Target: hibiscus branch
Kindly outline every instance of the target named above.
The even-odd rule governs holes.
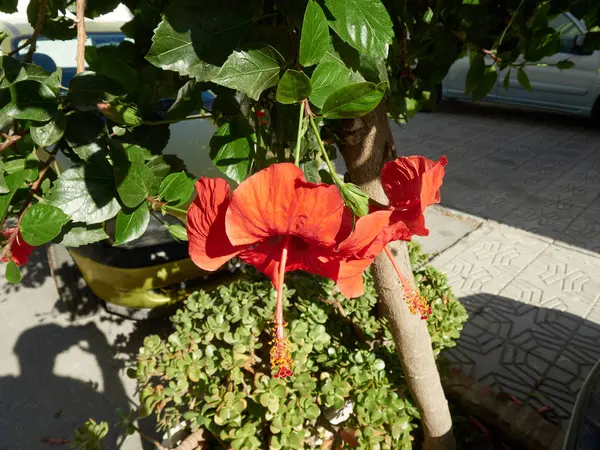
[[[322,140],[318,129],[314,120],[313,115],[308,107],[307,112],[309,119],[310,124],[316,137],[320,150],[321,154],[327,165],[330,173],[335,183],[341,188],[344,184],[343,180],[341,180],[337,174],[333,165],[328,156]]]
[[[5,245],[0,254],[0,261],[9,256],[11,249],[19,234],[20,226],[21,222],[26,211],[30,205],[50,166],[55,159],[56,153],[52,152],[39,172],[38,178],[35,181],[31,186],[25,203],[19,212],[16,226],[8,237]]]
[[[22,138],[22,136],[18,134],[10,135],[9,135],[3,133],[2,135],[5,139],[5,141],[0,144],[0,152],[4,151],[6,149]]]
[[[12,56],[28,46],[30,46],[29,50],[25,57],[25,62],[31,62],[34,53],[36,48],[36,43],[39,36],[42,30],[47,9],[47,0],[40,0],[39,9],[38,15],[35,27],[32,36],[12,51],[8,53],[8,56]]]
[[[85,16],[86,0],[76,0],[76,10],[77,32],[77,50],[76,59],[77,69],[77,73],[82,73],[85,69],[85,45],[87,37],[85,26]]]
[[[173,211],[179,213],[183,214],[187,214],[188,211],[183,209],[179,208],[169,205],[165,202],[162,202],[156,199],[149,196],[146,199],[153,207],[157,207],[161,209],[165,209]]]
[[[295,165],[299,167],[300,159],[300,152],[302,136],[303,121],[304,121],[306,100],[303,100],[300,105],[300,110],[298,128],[297,140],[295,152]]]

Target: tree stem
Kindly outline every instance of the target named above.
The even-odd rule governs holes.
[[[37,19],[34,31],[31,37],[28,41],[30,46],[26,55],[24,59],[26,63],[27,62],[31,62],[36,49],[36,45],[38,37],[41,33],[43,27],[46,14],[47,6],[47,0],[40,0],[39,6],[39,10]]]
[[[451,417],[435,361],[426,322],[418,315],[412,314],[404,300],[404,289],[390,260],[382,253],[375,260],[371,267],[382,311],[388,320],[408,387],[420,411],[424,430],[424,450],[451,450],[455,448]],[[389,203],[381,187],[380,172],[384,163],[395,157],[395,149],[385,109],[384,101],[375,110],[363,118],[352,121],[344,121],[337,133],[340,140],[339,147],[346,162],[348,172],[352,182],[360,186],[370,197],[383,204]],[[398,242],[390,247],[395,250],[394,261],[412,289],[416,289],[406,243]]]
[[[194,115],[190,115],[184,118],[178,119],[157,120],[153,120],[143,121],[142,125],[152,125],[171,124],[176,123],[182,121],[213,118],[213,115],[209,114],[196,114]]]
[[[77,70],[76,68],[77,73],[82,73],[85,69],[85,45],[87,40],[87,36],[85,26],[85,16],[86,0],[76,0],[76,8],[77,30],[77,51],[76,58]]]

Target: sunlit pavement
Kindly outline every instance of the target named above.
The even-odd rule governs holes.
[[[433,253],[442,252],[431,262],[448,275],[452,287],[470,313],[470,318],[455,349],[445,354],[454,364],[483,383],[513,395],[536,408],[541,408],[547,418],[563,425],[570,415],[577,393],[587,374],[600,356],[600,127],[582,119],[532,112],[447,103],[436,114],[419,114],[408,126],[394,129],[399,154],[423,154],[435,159],[445,153],[450,161],[441,197],[446,217],[438,211],[431,215],[432,236],[422,239]],[[472,220],[473,229],[458,241],[443,242],[444,230],[451,236],[457,219]],[[470,218],[459,214],[451,221],[452,210],[474,216]]]
[[[447,103],[435,114],[420,113],[406,126],[393,126],[399,154],[423,154],[432,158],[447,154],[449,163],[442,193],[442,205],[427,212],[431,236],[421,239],[426,251],[434,255],[433,264],[449,275],[450,283],[471,314],[457,349],[445,354],[466,372],[535,406],[551,406],[546,416],[561,423],[568,417],[582,380],[600,355],[600,201],[600,131],[581,119],[538,113]],[[0,282],[0,449],[39,449],[43,438],[70,438],[75,427],[90,417],[117,422],[115,408],[127,409],[136,403],[135,383],[125,376],[125,364],[133,359],[144,335],[157,329],[153,323],[130,322],[108,314],[93,301],[75,305],[61,302],[46,262],[45,252],[41,248],[25,269],[23,284],[16,287]],[[142,444],[134,435],[121,444],[120,438],[112,435],[106,448],[140,449]]]

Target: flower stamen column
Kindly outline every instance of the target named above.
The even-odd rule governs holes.
[[[423,296],[418,292],[418,288],[412,286],[412,285],[406,276],[401,272],[389,247],[387,245],[383,248],[393,266],[401,282],[404,292],[404,299],[408,305],[409,309],[412,314],[420,314],[422,320],[426,320],[432,311]]]
[[[280,378],[284,379],[293,375],[292,369],[293,365],[293,360],[291,354],[291,344],[285,333],[285,328],[286,324],[283,318],[283,296],[285,269],[286,267],[290,237],[285,235],[282,245],[282,251],[279,268],[276,305],[275,318],[275,326],[273,330],[274,337],[270,354],[270,358],[272,367],[275,371],[274,378]]]

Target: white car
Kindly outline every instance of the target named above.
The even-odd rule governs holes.
[[[568,13],[559,15],[549,23],[549,26],[560,32],[560,52],[525,67],[531,86],[531,91],[523,88],[517,79],[517,71],[512,69],[508,90],[503,84],[507,69],[499,72],[496,85],[484,100],[552,110],[584,116],[600,116],[600,51],[588,52],[583,51],[583,36],[586,32],[585,24]],[[442,83],[442,97],[461,99],[470,99],[470,95],[465,95],[466,76],[469,69],[469,57],[467,56],[455,62]],[[574,63],[574,67],[564,70],[557,68],[556,63],[566,59]],[[486,64],[491,64],[492,60],[490,56],[486,56]],[[521,56],[516,63],[525,61]]]

